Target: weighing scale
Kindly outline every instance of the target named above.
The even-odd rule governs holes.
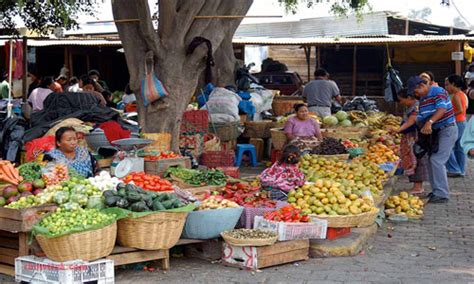
[[[134,138],[127,138],[113,141],[112,144],[120,150],[115,154],[114,159],[111,165],[111,174],[119,178],[122,178],[133,172],[144,172],[144,158],[138,157],[138,150],[142,149],[152,143],[153,141],[148,139]]]

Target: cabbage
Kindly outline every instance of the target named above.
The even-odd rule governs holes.
[[[78,210],[82,207],[77,203],[73,202],[68,202],[64,204],[63,203],[62,207],[67,210]]]
[[[59,191],[54,194],[54,198],[53,198],[55,203],[58,204],[63,204],[67,202],[69,198],[69,194],[67,192],[61,191]]]
[[[335,115],[335,116],[340,122],[346,120],[348,118],[348,114],[346,112],[341,110],[342,111],[338,111]]]
[[[80,204],[82,206],[83,206],[87,205],[88,201],[88,197],[86,195],[78,193],[79,194],[75,194],[71,195],[70,200],[72,202],[74,202]]]
[[[363,127],[367,127],[367,124],[364,122],[357,122],[355,126],[360,128]]]
[[[330,115],[332,116],[328,116],[324,117],[323,122],[325,125],[334,126],[338,124],[338,119],[334,116]]]
[[[341,121],[340,125],[345,126],[343,127],[347,127],[352,126],[352,122],[350,120],[346,119],[346,120]]]
[[[102,201],[102,196],[96,195],[89,197],[89,199],[87,203],[87,208],[90,209],[99,209],[99,210],[103,208],[104,206],[103,199]]]

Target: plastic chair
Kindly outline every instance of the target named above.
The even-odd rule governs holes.
[[[257,160],[256,149],[254,145],[250,144],[237,144],[236,147],[236,156],[235,165],[236,167],[240,167],[243,156],[244,153],[248,152],[249,155],[251,160],[251,165],[254,167],[258,166],[257,165]]]

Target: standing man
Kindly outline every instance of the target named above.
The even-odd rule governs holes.
[[[417,119],[417,123],[422,126],[420,133],[426,135],[430,135],[430,144],[431,150],[429,154],[429,161],[428,170],[430,183],[433,191],[428,195],[429,203],[446,203],[449,199],[449,189],[446,165],[458,136],[458,128],[456,127],[453,106],[446,91],[440,87],[430,85],[419,76],[413,76],[407,81],[408,94],[414,94],[420,98],[419,109]]]
[[[342,106],[342,98],[338,87],[335,82],[329,79],[329,73],[324,69],[318,69],[314,72],[315,80],[311,81],[304,87],[303,94],[303,98],[307,101],[310,112],[316,113],[319,117],[323,118],[327,116],[331,115],[331,111],[332,101],[334,97]]]

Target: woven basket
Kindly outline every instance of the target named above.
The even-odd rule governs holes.
[[[239,128],[240,124],[240,120],[239,122],[219,123],[209,124],[209,131],[214,134],[218,136],[221,141],[228,141],[237,139],[240,136],[241,132]]]
[[[41,235],[37,235],[36,238],[41,248],[49,259],[59,262],[71,261],[79,259],[85,261],[92,261],[110,255],[115,245],[117,230],[117,223],[112,224],[100,229],[66,235],[53,238],[49,238]]]
[[[313,156],[321,158],[330,159],[335,159],[339,160],[344,161],[348,160],[350,156],[350,154],[335,154],[333,155],[313,155]]]
[[[272,237],[274,238],[262,239],[237,239],[230,236],[226,232],[222,232],[221,235],[225,241],[227,243],[234,246],[254,246],[252,247],[261,246],[265,246],[272,245],[278,240],[278,236]]]
[[[360,129],[356,131],[348,131],[344,128],[325,128],[320,130],[323,137],[330,137],[332,138],[344,140],[352,138],[361,138],[365,136],[367,132],[365,129]]]
[[[270,120],[265,120],[261,121],[249,121],[244,123],[245,129],[244,134],[243,132],[243,137],[250,138],[267,138],[271,137],[270,128],[273,127],[273,122]]]
[[[117,240],[120,245],[126,247],[131,247],[146,250],[168,249],[174,246],[178,242],[183,230],[184,225],[186,220],[187,212],[182,213],[170,212],[158,212],[138,218],[127,218],[118,221],[118,229]]]
[[[282,129],[278,128],[273,128],[271,129],[270,130],[271,134],[272,144],[275,150],[282,150],[284,146],[285,146],[287,142],[287,138],[286,135]]]
[[[283,97],[276,97],[273,101],[272,106],[273,114],[276,116],[281,116],[294,112],[294,105],[304,103],[304,101],[300,99],[296,99],[293,97],[285,97],[281,96]]]
[[[369,212],[356,215],[346,215],[342,216],[334,215],[336,216],[320,215],[311,215],[318,219],[328,220],[328,223],[327,227],[332,228],[360,227],[366,227],[374,224],[376,218],[378,214],[379,210],[378,208],[374,208]]]

